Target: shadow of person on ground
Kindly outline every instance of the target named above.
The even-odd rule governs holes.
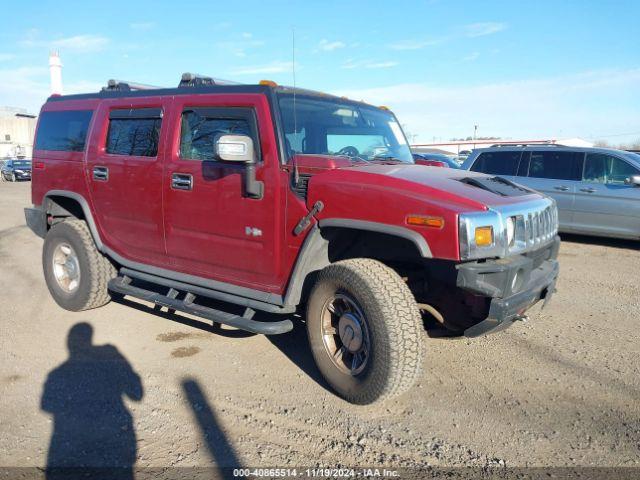
[[[219,471],[219,478],[230,479],[235,478],[233,474],[233,469],[241,468],[239,460],[232,445],[230,444],[220,426],[215,413],[209,403],[198,382],[192,379],[186,379],[181,382],[189,405],[197,422],[206,445],[209,454]]]
[[[93,327],[86,323],[78,323],[70,329],[67,341],[70,358],[49,373],[45,383],[41,401],[41,409],[53,415],[54,428],[48,452],[46,475],[48,479],[81,478],[89,474],[110,475],[114,478],[133,479],[133,466],[136,460],[137,446],[132,416],[123,402],[123,395],[138,402],[144,397],[141,379],[118,349],[112,345],[92,345]]]
[[[280,335],[270,335],[266,338],[287,357],[290,361],[296,365],[308,376],[327,391],[332,392],[328,384],[321,374],[315,362],[309,343],[305,324],[298,318],[292,318],[294,326],[293,330],[288,333]]]

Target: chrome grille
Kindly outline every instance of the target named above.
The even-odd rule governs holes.
[[[549,243],[557,235],[558,229],[558,224],[557,209],[555,203],[550,202],[542,208],[532,209],[521,213],[511,212],[508,215],[516,219],[516,235],[514,243],[508,247],[509,253],[521,253],[534,250]]]

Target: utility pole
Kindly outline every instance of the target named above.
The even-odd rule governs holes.
[[[477,134],[478,126],[476,123],[474,126],[474,133],[473,138],[474,142],[473,147],[475,150],[476,146],[475,142],[477,138]]]

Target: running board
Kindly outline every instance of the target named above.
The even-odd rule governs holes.
[[[247,308],[246,313],[242,316],[229,313],[207,307],[193,303],[196,297],[191,293],[187,292],[182,301],[177,298],[179,292],[173,288],[165,295],[131,285],[131,278],[124,276],[110,280],[108,286],[111,291],[130,296],[153,303],[161,307],[179,311],[208,319],[214,322],[226,325],[253,333],[269,335],[287,333],[293,329],[293,323],[290,319],[274,322],[263,322],[252,320],[253,310]]]

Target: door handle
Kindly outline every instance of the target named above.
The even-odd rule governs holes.
[[[581,192],[592,193],[596,192],[596,189],[592,188],[581,188],[580,190]]]
[[[193,184],[193,178],[191,174],[187,174],[173,173],[172,175],[171,186],[173,189],[184,190],[192,190]]]
[[[569,189],[569,187],[565,186],[555,186],[554,189],[562,191],[568,191]]]
[[[109,171],[107,167],[101,166],[95,166],[93,169],[93,179],[99,181],[108,181],[109,175]]]

